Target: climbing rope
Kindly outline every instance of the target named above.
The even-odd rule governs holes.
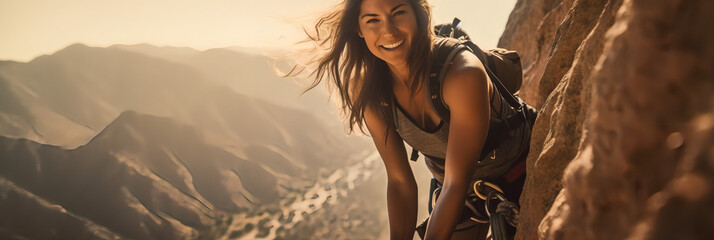
[[[487,239],[500,240],[509,240],[513,237],[508,233],[507,224],[515,228],[518,224],[518,220],[519,210],[517,204],[506,199],[501,188],[496,185],[495,184],[479,180],[474,185],[474,191],[479,197],[485,201],[484,207],[490,224],[490,233]],[[498,204],[494,207],[494,201],[498,201]],[[483,193],[487,191],[487,195]],[[486,189],[487,187],[491,189]]]
[[[465,202],[465,206],[474,214],[470,219],[477,223],[489,223],[490,227],[489,234],[486,239],[495,240],[509,240],[514,237],[509,234],[507,226],[517,227],[519,220],[519,209],[516,203],[509,201],[504,197],[504,191],[497,185],[483,180],[479,180],[473,183],[473,189],[476,196],[471,195],[472,201],[477,197],[484,201],[484,208],[486,215],[485,217],[474,205],[468,198]],[[432,208],[436,205],[437,199],[441,191],[441,187],[436,187],[433,191],[430,200],[430,204]]]

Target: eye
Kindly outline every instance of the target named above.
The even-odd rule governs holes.
[[[400,10],[396,12],[392,15],[396,16],[399,15],[406,13],[406,11],[402,10]]]
[[[376,19],[372,18],[374,19],[370,19],[365,23],[371,23],[379,21],[380,20]]]

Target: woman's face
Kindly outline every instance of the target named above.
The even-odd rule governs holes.
[[[412,44],[413,38],[417,31],[417,23],[416,16],[411,6],[407,0],[365,0],[361,3],[360,14],[358,15],[359,29],[359,36],[363,38],[369,50],[377,57],[392,65],[406,65],[408,54]]]

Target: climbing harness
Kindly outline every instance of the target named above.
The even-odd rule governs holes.
[[[499,240],[509,240],[513,238],[513,233],[509,231],[507,225],[516,228],[518,224],[519,214],[519,208],[517,204],[508,200],[504,195],[502,188],[495,184],[484,180],[476,180],[473,185],[473,195],[467,195],[465,206],[473,214],[468,218],[475,223],[490,224],[490,234],[486,239]],[[430,211],[435,207],[437,199],[441,191],[441,187],[437,185],[430,196]],[[485,216],[479,211],[475,205],[475,201],[483,201]],[[471,227],[473,224],[461,224],[454,230],[457,231]]]

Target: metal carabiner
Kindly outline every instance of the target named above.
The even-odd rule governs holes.
[[[479,198],[483,200],[487,200],[487,197],[488,193],[484,194],[483,194],[479,191],[479,187],[480,189],[481,185],[485,185],[501,193],[502,194],[504,194],[504,192],[500,187],[495,184],[481,180],[477,180],[479,181],[474,182],[473,187],[475,193]]]

